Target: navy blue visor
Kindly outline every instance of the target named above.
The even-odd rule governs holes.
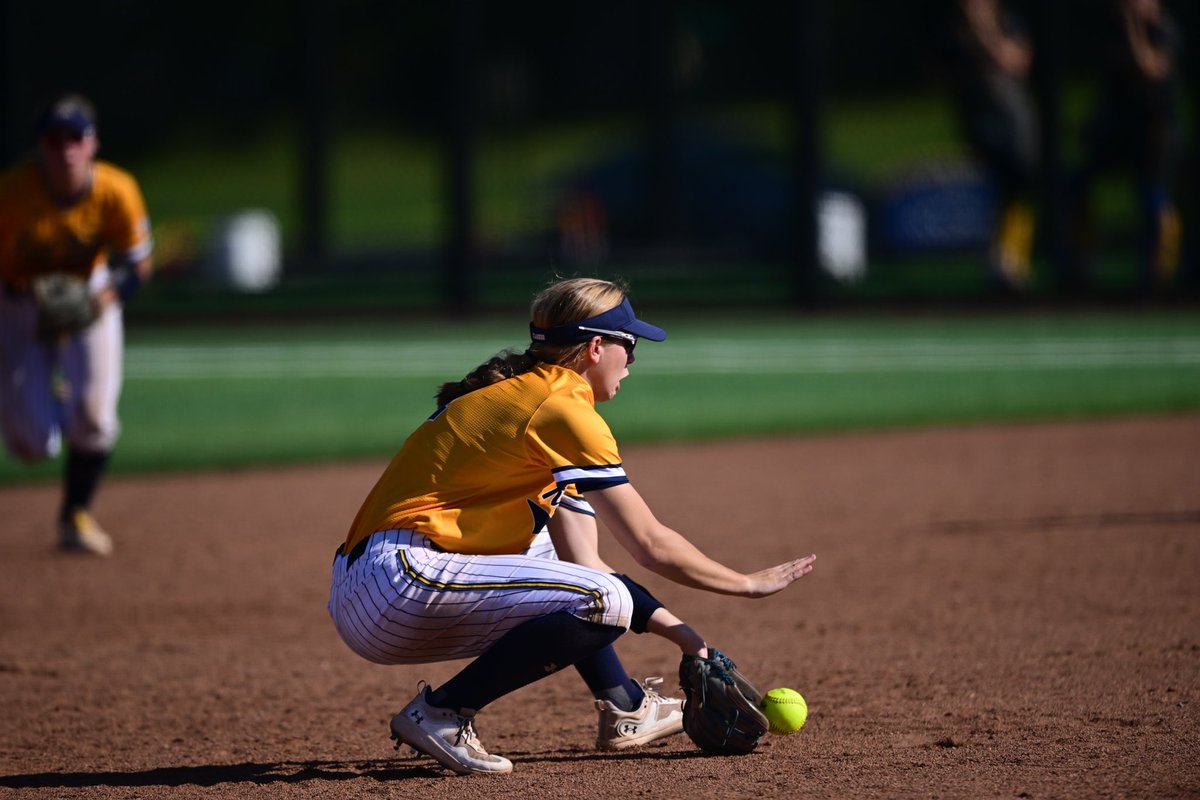
[[[79,136],[83,136],[95,133],[95,123],[85,110],[75,105],[66,104],[47,112],[39,122],[37,126],[37,135],[41,136],[55,132],[66,132]]]
[[[596,335],[605,335],[628,339],[630,337],[645,338],[654,341],[664,341],[668,335],[663,329],[637,319],[627,297],[617,306],[591,318],[545,329],[530,323],[531,338],[535,342],[544,342],[556,344],[565,344],[587,341]]]

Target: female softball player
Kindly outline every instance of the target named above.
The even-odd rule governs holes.
[[[35,156],[13,166],[0,177],[0,421],[7,450],[29,464],[58,455],[66,438],[62,504],[58,524],[59,545],[69,551],[109,555],[113,542],[88,511],[119,435],[118,402],[122,384],[123,305],[151,273],[152,240],[144,200],[134,176],[96,157],[99,146],[94,107],[85,97],[69,93],[53,100],[37,118]],[[77,285],[79,290],[71,321],[62,325],[40,289],[50,279]]]
[[[629,577],[614,573],[597,557],[595,514],[640,564],[682,585],[734,596],[761,597],[776,593],[811,571],[815,556],[800,557],[750,574],[739,573],[707,557],[680,534],[659,522],[625,475],[615,439],[594,406],[617,395],[640,337],[663,342],[664,330],[637,319],[622,287],[606,281],[582,278],[555,282],[533,299],[530,346],[525,352],[501,352],[461,380],[440,387],[437,411],[409,437],[365,499],[335,557],[328,610],[341,637],[361,657],[380,664],[426,663],[470,657],[475,660],[440,687],[425,686],[391,721],[392,736],[458,773],[512,771],[511,761],[485,751],[473,727],[475,714],[497,698],[574,664],[594,693],[601,720],[598,745],[615,749],[647,742],[681,730],[680,703],[628,678],[611,645],[625,631],[665,633],[687,652],[704,650],[704,642]]]

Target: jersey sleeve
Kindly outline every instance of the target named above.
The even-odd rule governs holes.
[[[105,211],[105,238],[108,243],[112,260],[136,263],[150,256],[153,246],[150,224],[144,199],[136,180],[130,174],[109,165],[111,172],[111,183]]]
[[[566,510],[594,517],[596,516],[595,510],[590,504],[577,490],[573,484],[565,489],[561,496],[558,508],[561,510]]]
[[[579,493],[610,487],[628,482],[613,435],[590,401],[577,392],[552,394],[531,418],[528,436],[530,444],[550,466],[555,482],[561,490],[573,484]]]

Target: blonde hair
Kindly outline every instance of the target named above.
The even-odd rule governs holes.
[[[536,295],[530,306],[530,321],[539,328],[550,328],[596,316],[619,305],[627,294],[623,284],[596,278],[573,278],[555,281]],[[530,371],[540,363],[546,363],[574,367],[587,347],[587,342],[556,344],[534,341],[526,351],[504,350],[473,370],[461,380],[441,384],[435,399],[439,408],[469,392]]]

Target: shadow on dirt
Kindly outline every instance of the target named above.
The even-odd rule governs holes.
[[[387,782],[457,776],[425,759],[415,760],[378,759],[367,761],[321,761],[252,763],[166,767],[133,771],[47,772],[0,776],[0,787],[17,789],[58,788],[181,786],[215,786],[234,783],[267,784],[292,784],[310,781],[343,781],[364,778]],[[651,757],[657,760],[668,758],[702,758],[701,752],[573,753],[556,752],[513,754],[515,763],[575,763],[588,760],[627,760]]]

